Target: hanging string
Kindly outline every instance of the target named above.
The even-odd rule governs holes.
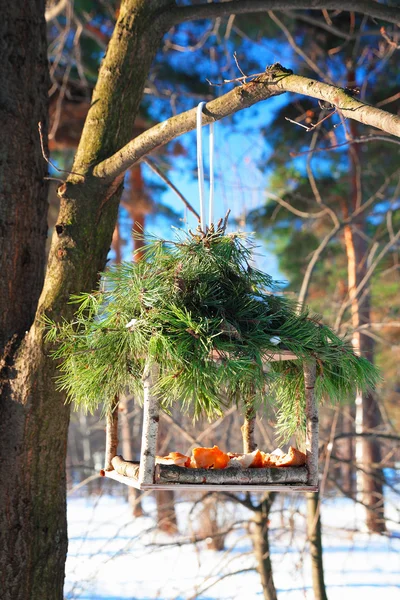
[[[204,221],[204,167],[203,163],[202,140],[202,110],[206,102],[200,102],[197,108],[196,119],[197,145],[197,155],[198,177],[199,194],[200,208],[200,226],[202,231],[205,232]]]
[[[213,223],[214,219],[213,209],[214,199],[214,123],[210,123],[209,148],[209,162],[210,176],[209,183],[210,187],[209,196],[209,227]]]
[[[204,197],[204,166],[203,159],[202,136],[202,112],[206,102],[200,102],[197,108],[196,117],[197,147],[198,182],[199,188],[200,212],[200,226],[202,231],[205,232],[205,220]],[[209,150],[210,180],[209,207],[209,225],[213,224],[214,182],[214,124],[210,123]]]

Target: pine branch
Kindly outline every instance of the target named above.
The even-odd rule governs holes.
[[[61,361],[58,385],[67,392],[67,398],[90,412],[102,405],[103,412],[109,412],[114,398],[128,389],[141,397],[144,363],[159,365],[159,377],[153,388],[166,412],[175,401],[195,418],[203,414],[211,419],[221,415],[228,406],[236,405],[245,412],[255,410],[272,397],[278,417],[278,432],[284,440],[303,429],[305,421],[305,403],[302,361],[317,358],[318,376],[315,392],[318,400],[345,401],[359,388],[373,387],[378,377],[375,368],[367,361],[354,355],[350,342],[339,338],[315,316],[303,311],[299,314],[299,306],[280,295],[273,295],[277,285],[270,276],[251,266],[253,243],[246,235],[238,233],[226,235],[222,226],[215,231],[213,227],[203,235],[179,233],[173,242],[154,238],[144,247],[145,259],[139,263],[123,263],[104,274],[104,291],[75,296],[71,299],[78,307],[73,321],[56,324],[47,319],[49,341],[59,340],[52,356]],[[269,369],[264,366],[279,351],[290,351],[300,359],[282,363],[271,362]]]

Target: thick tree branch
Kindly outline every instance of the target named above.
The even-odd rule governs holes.
[[[277,64],[267,68],[264,74],[243,85],[237,87],[220,97],[207,103],[204,108],[203,123],[205,125],[215,122],[266,99],[289,91],[328,102],[340,110],[344,117],[352,119],[400,137],[400,117],[359,101],[342,88],[297,75]],[[143,157],[157,148],[166,144],[180,135],[196,128],[196,107],[158,124],[132,140],[112,156],[104,160],[94,168],[93,174],[106,182],[110,183]]]
[[[194,20],[215,18],[234,14],[257,13],[275,10],[298,9],[305,9],[314,10],[329,9],[355,12],[396,24],[400,24],[400,8],[386,6],[373,0],[327,0],[323,1],[313,0],[232,0],[221,2],[212,2],[205,4],[196,4],[189,6],[182,6],[168,10],[166,17],[168,24],[172,26],[180,23]]]

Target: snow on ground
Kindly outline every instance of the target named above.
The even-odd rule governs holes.
[[[199,506],[194,508],[189,496],[177,503],[180,535],[170,537],[155,530],[155,505],[151,495],[144,498],[145,517],[133,519],[129,505],[124,498],[104,494],[99,496],[81,497],[71,496],[68,503],[69,549],[66,571],[65,597],[69,600],[224,600],[248,600],[262,598],[259,576],[254,569],[255,565],[246,523],[251,515],[246,509],[230,503],[220,504],[220,520],[226,528],[236,520],[237,526],[226,537],[226,550],[218,552],[206,549],[206,542],[188,543],[189,538],[197,532]],[[350,500],[337,499],[324,501],[322,509],[325,576],[329,600],[400,600],[400,531],[391,523],[392,535],[385,537],[355,531],[360,524],[356,506]],[[274,505],[271,517],[271,548],[275,583],[280,600],[312,599],[311,571],[305,538],[304,503],[300,495],[280,496]],[[389,504],[389,513],[394,520],[398,517],[396,507]]]

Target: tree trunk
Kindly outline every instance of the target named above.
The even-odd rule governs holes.
[[[100,272],[104,268],[116,220],[119,196],[118,182],[107,188],[91,174],[91,166],[120,149],[131,137],[131,125],[137,113],[149,67],[164,32],[157,25],[157,13],[171,4],[169,0],[126,0],[122,2],[119,17],[103,63],[73,170],[86,178],[71,175],[60,191],[61,201],[60,213],[53,238],[44,286],[38,303],[43,278],[47,204],[47,190],[43,180],[45,169],[37,133],[37,122],[42,121],[46,134],[46,113],[48,82],[43,0],[18,0],[12,4],[1,1],[0,44],[2,55],[0,70],[2,85],[1,98],[2,134],[0,144],[1,235],[3,246],[0,256],[3,286],[0,293],[1,346],[7,348],[2,360],[2,394],[0,406],[0,443],[2,448],[0,502],[0,585],[3,600],[59,600],[63,598],[64,565],[67,548],[65,486],[65,464],[69,410],[62,395],[54,390],[55,367],[44,342],[44,328],[41,317],[45,312],[54,319],[71,316],[71,308],[67,303],[70,293],[94,289]]]
[[[355,351],[374,363],[374,340],[364,335],[358,330],[360,326],[371,322],[371,297],[369,285],[356,295],[355,291],[365,275],[368,267],[367,261],[368,249],[367,243],[362,234],[366,228],[365,218],[361,217],[350,226],[345,227],[344,234],[348,266],[348,288],[351,301],[351,315],[354,332],[352,342]],[[373,438],[356,438],[356,454],[357,462],[361,459],[361,471],[357,471],[357,491],[358,497],[367,508],[366,525],[371,532],[383,533],[386,529],[384,515],[384,501],[382,479],[382,470],[377,466],[381,461],[381,449],[378,441]],[[373,392],[359,394],[356,400],[356,412],[355,417],[357,433],[374,430],[381,424],[381,418],[377,400]],[[350,177],[350,205],[352,212],[362,204],[361,161],[361,145],[351,145],[349,149]],[[348,87],[356,87],[356,74],[350,58],[348,69]],[[350,132],[354,139],[358,136],[358,125],[350,119]]]
[[[42,156],[38,131],[38,122],[42,122],[45,136],[47,132],[47,120],[49,79],[48,75],[46,33],[44,18],[45,0],[17,0],[11,3],[4,0],[0,0],[1,17],[0,22],[0,79],[1,83],[0,104],[1,133],[0,140],[0,262],[1,266],[0,289],[0,358],[6,348],[6,355],[12,354],[12,348],[19,343],[33,321],[44,278],[44,259],[47,228],[47,183],[44,179],[47,173],[47,166]]]
[[[362,335],[359,330],[360,326],[371,322],[371,295],[368,287],[357,294],[355,292],[366,273],[368,267],[367,260],[368,249],[366,240],[362,235],[366,225],[365,220],[361,217],[356,223],[345,227],[344,234],[347,258],[348,274],[348,287],[351,300],[351,315],[354,331],[352,342],[355,352],[374,362],[374,341],[368,336]],[[362,460],[358,466],[363,470],[357,472],[357,491],[360,499],[367,508],[366,525],[370,531],[380,533],[385,531],[383,486],[382,481],[382,470],[377,466],[381,460],[381,452],[379,442],[373,438],[359,438],[356,442],[356,457]],[[358,396],[356,404],[356,427],[358,433],[376,429],[381,423],[379,407],[374,393],[370,392]],[[353,146],[350,154],[351,176],[352,205],[353,211],[361,201],[357,171],[360,160],[359,153],[361,148]],[[351,133],[356,138],[357,130],[355,123],[351,122]]]
[[[177,517],[175,507],[175,493],[171,490],[160,490],[155,493],[155,497],[157,509],[157,525],[160,530],[172,535],[178,532]],[[160,451],[168,435],[168,425],[161,419],[159,424],[158,447],[158,451]],[[162,454],[166,453],[163,449]]]
[[[322,540],[321,523],[319,509],[319,493],[307,493],[307,526],[308,538],[310,545],[310,550],[312,573],[313,588],[315,600],[327,600],[326,590],[324,580],[323,558],[322,549]]]
[[[257,564],[257,569],[260,575],[264,598],[266,600],[277,600],[277,595],[273,579],[272,566],[270,555],[269,542],[269,513],[276,494],[273,492],[266,492],[260,505],[254,509],[254,515],[252,520],[253,530],[252,540],[254,552]],[[246,453],[253,452],[257,447],[255,440],[255,431],[256,415],[254,409],[248,405],[245,415],[244,422],[241,428],[243,445],[243,451]]]
[[[1,267],[0,288],[0,448],[0,586],[2,600],[54,599],[62,597],[65,555],[67,548],[65,502],[65,461],[68,419],[68,411],[60,394],[48,387],[55,373],[33,331],[28,332],[32,324],[43,283],[47,224],[47,166],[42,156],[37,122],[42,123],[44,137],[47,132],[47,93],[49,86],[44,0],[17,0],[13,3],[1,1],[0,40],[0,78],[1,82],[0,103],[1,132],[0,141],[0,263]]]
[[[273,579],[272,565],[270,556],[269,535],[269,515],[272,504],[275,497],[275,493],[267,493],[260,505],[256,508],[252,522],[254,527],[252,536],[254,552],[257,563],[257,569],[260,575],[264,598],[266,600],[277,600],[277,595]]]
[[[342,484],[343,490],[350,498],[355,498],[355,492],[354,465],[353,461],[354,457],[354,440],[350,435],[349,437],[338,441],[337,452],[338,456],[345,461],[339,464],[342,476]],[[354,423],[355,419],[353,414],[355,411],[353,406],[346,406],[342,408],[342,420],[341,433],[354,433]]]
[[[366,525],[370,531],[380,533],[385,531],[383,486],[382,471],[378,466],[381,461],[381,452],[379,443],[376,439],[365,437],[356,440],[357,450],[356,448],[357,457],[362,462],[358,465],[362,470],[357,473],[357,489],[360,500],[367,506]],[[354,291],[364,276],[367,268],[366,260],[367,250],[366,243],[357,230],[356,226],[346,228],[345,233],[346,247],[348,259],[349,287],[349,295],[354,294]],[[356,407],[356,427],[358,433],[374,430],[380,425],[381,421],[379,408],[374,393],[370,392],[358,396]],[[353,297],[351,306],[352,318],[352,324],[355,330],[365,323],[369,323],[371,319],[370,308],[370,292],[368,291]],[[359,331],[355,331],[352,340],[355,351],[373,362],[374,358],[374,341],[369,337],[362,335]]]

